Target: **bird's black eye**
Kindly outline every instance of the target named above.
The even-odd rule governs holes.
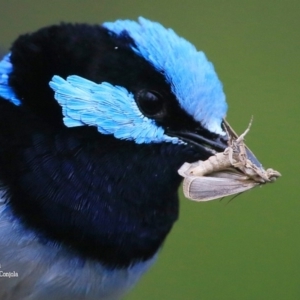
[[[145,115],[149,117],[158,117],[163,115],[164,109],[164,104],[162,95],[155,91],[149,90],[140,90],[136,95],[136,100],[138,105],[140,109],[144,114]]]

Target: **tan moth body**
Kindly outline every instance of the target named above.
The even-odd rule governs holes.
[[[229,137],[228,147],[222,153],[218,153],[210,157],[205,161],[200,161],[190,164],[185,162],[177,172],[184,177],[183,187],[184,195],[191,200],[200,201],[207,201],[243,192],[261,184],[275,181],[282,174],[272,169],[264,170],[262,166],[258,166],[251,161],[247,156],[247,152],[252,154],[252,152],[248,149],[244,143],[244,138],[250,129],[252,120],[244,133],[238,137],[228,124],[224,121],[225,129]]]

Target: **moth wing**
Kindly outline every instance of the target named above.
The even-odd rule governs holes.
[[[245,174],[241,171],[240,170],[233,167],[232,167],[219,171],[213,172],[209,174],[209,177],[218,178],[224,178],[234,180],[245,181],[250,180],[248,181],[252,181],[249,176]]]
[[[245,179],[244,176],[240,177],[234,178],[203,176],[198,177],[194,176],[189,176],[184,179],[183,183],[183,187],[184,195],[188,198],[195,201],[202,202],[213,200],[224,197],[244,192],[255,187],[260,184],[250,179]]]

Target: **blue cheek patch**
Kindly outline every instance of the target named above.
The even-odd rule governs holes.
[[[65,80],[58,76],[54,76],[49,84],[55,93],[55,98],[62,107],[64,118],[64,124],[68,127],[82,126],[86,125],[91,126],[96,126],[101,134],[111,134],[119,139],[132,140],[139,144],[146,143],[158,143],[163,142],[182,143],[177,137],[170,137],[165,134],[163,128],[156,125],[154,121],[142,115],[134,99],[133,94],[129,93],[125,88],[118,86],[114,86],[106,82],[98,84],[78,76],[70,76]]]
[[[135,46],[131,48],[139,55],[143,57],[150,63],[160,72],[164,74],[171,86],[172,91],[177,98],[182,108],[196,120],[211,131],[220,134],[225,134],[221,127],[221,123],[227,112],[227,106],[221,82],[218,78],[213,66],[207,59],[204,53],[197,50],[191,43],[180,37],[171,29],[167,29],[158,23],[147,20],[143,18],[139,18],[139,23],[134,21],[126,20],[119,20],[115,22],[107,22],[102,25],[116,35],[121,35],[126,33],[133,39]]]
[[[10,53],[3,57],[3,58],[0,62],[0,96],[5,99],[6,99],[14,104],[18,106],[21,104],[20,100],[17,98],[14,92],[10,86],[9,85],[9,81],[8,83],[10,73],[13,71],[13,67],[10,61]]]

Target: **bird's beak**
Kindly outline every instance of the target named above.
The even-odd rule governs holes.
[[[204,134],[200,131],[194,130],[196,131],[181,131],[174,134],[182,140],[190,144],[199,149],[199,151],[206,153],[206,155],[210,156],[214,155],[219,152],[223,152],[229,145],[228,142],[233,139],[237,139],[239,137],[224,118],[221,125],[223,129],[226,134],[225,135],[211,134],[211,136]],[[260,168],[262,168],[261,164],[249,148],[245,145],[246,154],[248,159],[255,165]]]

